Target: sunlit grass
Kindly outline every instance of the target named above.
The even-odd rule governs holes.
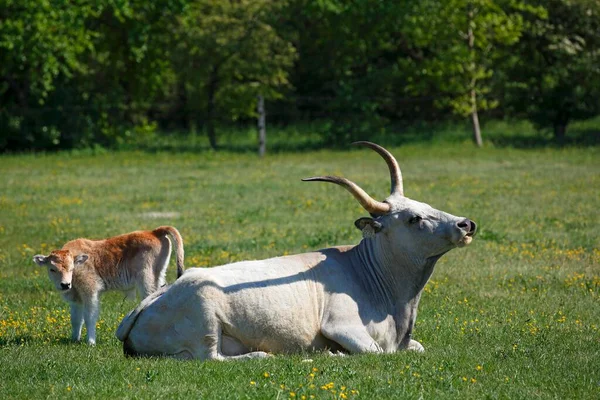
[[[453,251],[441,259],[423,294],[414,335],[425,347],[427,353],[333,357],[321,354],[305,354],[235,363],[188,362],[160,359],[125,359],[114,333],[120,319],[136,305],[115,292],[103,296],[96,348],[69,342],[70,330],[68,306],[52,288],[44,270],[32,264],[32,255],[47,252],[76,237],[100,238],[166,224],[176,225],[184,237],[187,266],[208,267],[235,261],[291,254],[333,245],[356,243],[361,238],[352,221],[366,214],[347,192],[332,185],[300,182],[303,177],[325,174],[346,175],[378,199],[386,196],[390,183],[384,162],[366,149],[271,154],[261,161],[252,154],[216,153],[75,152],[70,154],[3,156],[0,161],[0,389],[1,398],[32,398],[61,396],[123,398],[347,398],[351,399],[408,398],[596,398],[600,392],[600,220],[597,213],[600,184],[600,152],[595,148],[520,150],[489,147],[477,151],[469,145],[445,143],[432,146],[421,144],[392,148],[403,169],[406,195],[449,212],[476,220],[481,230],[471,246]],[[167,279],[173,281],[176,269],[171,265]]]

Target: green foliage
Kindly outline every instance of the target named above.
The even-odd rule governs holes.
[[[206,131],[212,147],[217,148],[217,130],[232,124],[254,124],[257,94],[265,97],[268,124],[318,120],[328,127],[320,132],[326,145],[340,145],[355,139],[394,133],[391,127],[405,124],[457,119],[495,109],[493,116],[528,118],[541,128],[554,127],[557,136],[563,137],[568,123],[600,114],[599,3],[593,0],[451,0],[397,1],[281,0],[174,0],[24,1],[0,0],[0,149],[50,149],[99,146],[112,147],[135,142],[137,136],[155,137],[157,131]]]
[[[553,127],[557,140],[564,140],[565,128],[572,120],[589,118],[600,113],[600,34],[600,3],[596,1],[580,0],[575,1],[549,0],[544,3],[548,14],[526,14],[526,28],[522,39],[517,46],[517,56],[508,57],[508,88],[506,102],[513,114],[529,117],[540,128]]]
[[[91,48],[94,35],[85,25],[86,19],[93,15],[96,10],[89,1],[82,0],[74,1],[25,0],[21,1],[1,0],[0,5],[0,105],[0,148],[8,146],[21,146],[44,147],[59,143],[61,134],[60,123],[52,118],[44,118],[42,114],[50,96],[60,84],[77,74],[85,72],[86,67],[79,57]]]
[[[428,56],[420,60],[413,70],[410,84],[407,89],[417,95],[424,86],[433,85],[440,95],[436,100],[437,107],[449,107],[456,115],[467,116],[473,112],[471,91],[475,91],[477,100],[476,109],[485,110],[497,107],[498,103],[491,95],[490,79],[493,75],[497,61],[504,56],[508,47],[518,41],[523,29],[522,17],[513,9],[520,3],[488,0],[455,0],[451,1],[439,1],[419,2],[408,19],[413,26],[408,30],[413,33],[412,41],[429,52]]]
[[[147,127],[147,113],[153,101],[168,88],[172,73],[164,55],[170,45],[164,33],[171,28],[174,15],[184,4],[182,0],[169,0],[150,2],[133,0],[92,2],[83,1],[71,2],[55,0],[45,1],[6,2],[1,11],[7,15],[0,27],[0,46],[7,50],[0,52],[0,99],[9,107],[0,109],[0,146],[5,147],[24,147],[49,148],[117,144],[139,127]]]
[[[226,2],[218,0],[203,0],[192,3],[181,21],[177,31],[177,48],[174,65],[184,86],[184,93],[187,99],[187,106],[194,115],[189,118],[206,120],[211,138],[211,144],[216,148],[216,141],[213,124],[216,115],[224,115],[231,121],[256,115],[256,97],[261,94],[266,100],[274,100],[282,97],[283,90],[289,88],[288,73],[297,53],[292,45],[283,39],[271,24],[274,15],[278,14],[281,7],[278,3],[267,0],[260,1],[248,0],[236,2]],[[197,110],[206,110],[199,114]]]
[[[36,266],[31,258],[76,237],[99,238],[170,223],[180,229],[185,243],[187,267],[210,267],[228,262],[297,253],[333,245],[357,243],[361,238],[352,221],[367,214],[345,190],[325,184],[300,182],[303,177],[333,173],[353,179],[378,200],[389,194],[388,170],[380,157],[367,149],[271,154],[260,160],[254,155],[225,152],[155,152],[67,153],[0,156],[0,360],[2,367],[1,398],[79,397],[96,398],[286,398],[342,398],[340,391],[350,399],[447,398],[466,399],[499,398],[597,398],[600,321],[600,251],[600,215],[597,211],[597,189],[600,184],[599,148],[522,150],[485,148],[477,150],[467,143],[390,147],[402,165],[406,195],[435,207],[477,221],[480,230],[471,246],[451,251],[441,259],[421,299],[414,337],[423,343],[427,352],[335,357],[319,354],[280,355],[264,360],[237,362],[186,362],[164,359],[126,359],[114,332],[119,322],[136,304],[115,293],[103,295],[96,347],[69,343],[69,309],[51,285],[44,270]],[[173,263],[168,271],[168,282],[176,279]]]

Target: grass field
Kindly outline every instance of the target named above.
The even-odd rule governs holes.
[[[0,398],[270,398],[321,399],[476,398],[523,398],[596,399],[600,397],[600,157],[599,147],[527,150],[488,148],[477,150],[465,144],[412,144],[392,149],[403,169],[406,195],[453,214],[469,217],[477,222],[481,230],[471,246],[452,251],[441,259],[422,297],[414,337],[426,347],[425,354],[358,355],[343,357],[309,354],[236,362],[181,362],[165,359],[126,359],[114,334],[122,316],[136,305],[111,292],[103,296],[97,347],[70,343],[68,306],[52,288],[45,271],[32,263],[32,256],[58,247],[76,237],[100,238],[166,224],[177,226],[185,240],[187,266],[207,267],[245,259],[258,259],[360,241],[360,232],[353,227],[354,220],[366,214],[345,190],[330,184],[301,182],[300,178],[322,174],[346,175],[379,200],[388,195],[389,181],[386,164],[369,149],[273,154],[261,160],[250,154],[199,152],[134,152],[1,156],[0,169]],[[173,260],[168,279],[174,280]]]

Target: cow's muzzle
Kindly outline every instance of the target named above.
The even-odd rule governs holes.
[[[64,290],[69,290],[71,288],[71,284],[70,282],[68,283],[61,282],[60,285],[61,290],[66,291]]]

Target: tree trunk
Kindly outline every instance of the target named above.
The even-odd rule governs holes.
[[[567,123],[561,122],[557,122],[559,123],[554,123],[554,135],[555,141],[559,144],[564,144],[566,136],[566,133]]]
[[[472,26],[473,26],[474,13],[473,10],[469,10],[468,15],[468,28],[467,35],[469,51],[471,61],[469,68],[471,75],[470,99],[471,107],[471,116],[473,135],[473,140],[478,147],[482,147],[482,139],[478,116],[476,90],[477,80],[475,76],[476,65],[475,64],[475,38]]]
[[[263,157],[266,151],[266,118],[264,104],[264,99],[262,95],[258,95],[258,100],[257,108],[258,116],[258,153],[260,157]]]
[[[177,102],[175,108],[170,113],[170,118],[177,121],[177,123],[187,129],[189,134],[196,134],[197,123],[196,122],[196,113],[191,112],[190,100],[187,93],[184,82],[182,80],[177,86],[177,95],[176,100]]]
[[[207,120],[206,122],[208,138],[209,138],[210,145],[213,150],[217,150],[217,143],[214,122],[215,114],[214,116],[215,108],[215,96],[218,84],[217,72],[216,68],[211,71],[211,75],[209,79],[208,90]]]
[[[471,92],[471,98],[472,108],[471,115],[473,134],[473,139],[478,147],[482,147],[482,140],[479,121],[476,100],[476,94],[474,88]]]

